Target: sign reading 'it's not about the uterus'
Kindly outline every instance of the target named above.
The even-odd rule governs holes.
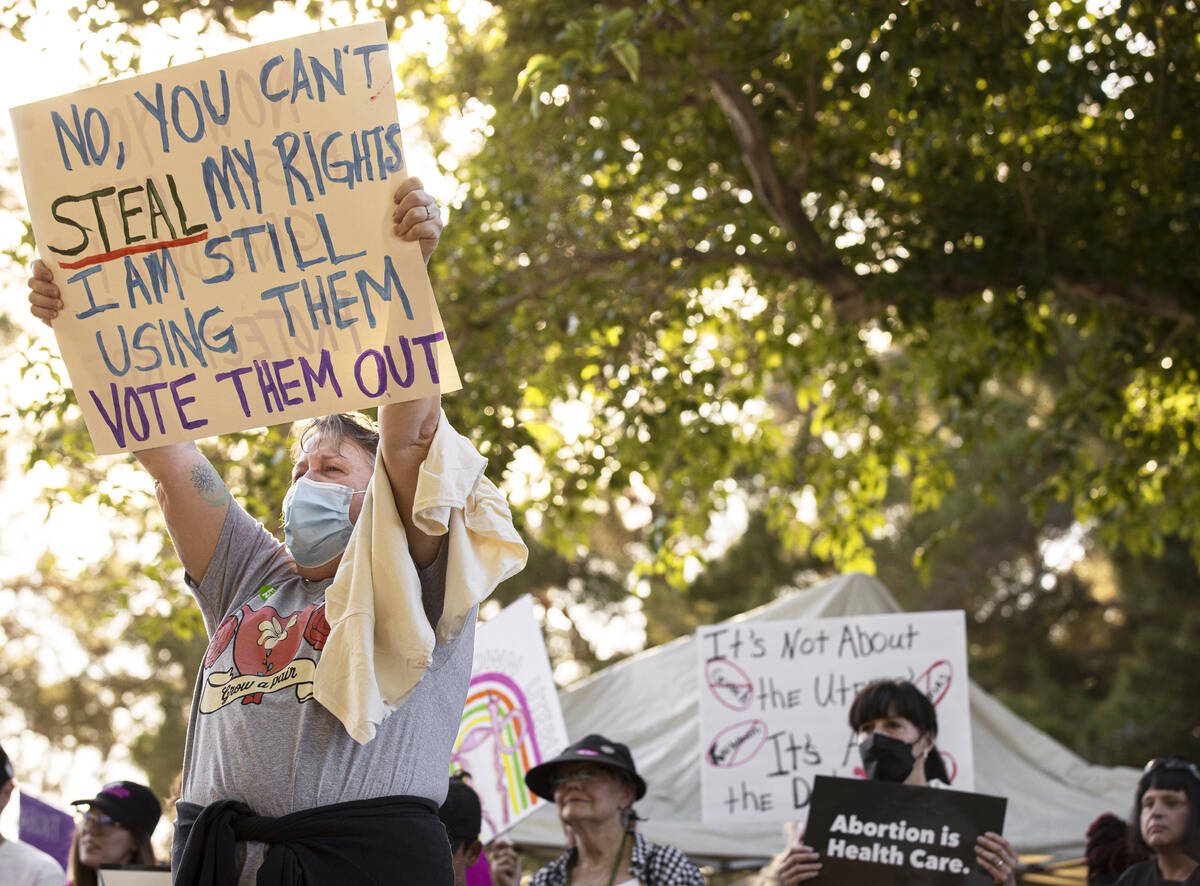
[[[418,246],[392,234],[393,192],[406,173],[385,27],[370,23],[263,45],[11,109],[24,185],[40,255],[51,268],[66,304],[54,327],[80,407],[98,454],[139,449],[455,390],[461,386]]]
[[[891,613],[781,621],[746,621],[699,627],[696,634],[700,691],[699,722],[702,815],[705,821],[803,821],[807,817],[816,775],[864,778],[857,737],[848,724],[848,711],[858,691],[870,682],[882,679],[911,681],[933,702],[938,722],[937,744],[952,785],[964,791],[973,790],[974,770],[971,740],[964,612]]]

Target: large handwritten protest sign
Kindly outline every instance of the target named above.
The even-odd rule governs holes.
[[[256,47],[12,109],[25,190],[41,257],[51,266],[67,306],[54,328],[97,453],[132,450],[458,389],[459,381],[417,243],[402,243],[392,234],[395,186],[406,176],[385,27],[371,23]]]
[[[976,838],[987,831],[1002,832],[1007,802],[1002,798],[941,789],[817,776],[804,841],[822,855],[820,880],[823,886],[858,886],[864,882],[877,886],[986,886],[994,882],[989,874],[978,866],[974,849]]]
[[[705,821],[800,821],[806,819],[815,775],[863,777],[856,738],[848,724],[848,709],[859,689],[876,678],[898,678],[912,681],[934,701],[940,726],[937,744],[956,788],[973,789],[973,768],[963,612],[885,614],[778,622],[753,622],[701,627],[696,631],[700,674],[700,754],[702,814]]]
[[[567,733],[541,632],[535,619],[531,597],[524,595],[478,629],[468,697],[452,755],[452,769],[471,772],[472,784],[481,799],[483,811],[482,839],[485,843],[502,834],[544,802],[526,788],[524,774],[534,766],[557,755],[567,745]]]

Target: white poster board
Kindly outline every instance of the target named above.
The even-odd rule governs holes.
[[[906,679],[920,687],[935,703],[939,727],[937,744],[956,789],[970,792],[974,786],[964,612],[963,611],[882,614],[779,622],[748,622],[699,628],[696,632],[701,691],[699,708],[702,815],[704,821],[804,821],[815,775],[863,777],[856,739],[848,724],[848,709],[859,689],[875,679]]]
[[[129,866],[116,866],[102,867],[97,870],[97,877],[99,886],[170,886],[171,874],[169,868],[161,867],[127,865]]]
[[[534,614],[532,598],[526,594],[479,628],[476,635],[473,666],[468,696],[451,759],[452,771],[465,770],[471,774],[471,785],[480,796],[483,812],[481,838],[485,843],[502,834],[545,802],[528,790],[523,777],[530,768],[559,754],[569,742],[542,635]]]
[[[393,235],[393,193],[406,176],[385,25],[377,23],[323,31],[103,85],[11,110],[26,197],[41,258],[50,266],[67,306],[53,324],[80,407],[97,453],[139,449],[456,390],[461,387],[417,242],[401,242]]]

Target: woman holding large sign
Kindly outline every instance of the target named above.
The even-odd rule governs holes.
[[[1117,882],[1117,886],[1197,886],[1200,882],[1200,786],[1200,770],[1195,763],[1180,757],[1170,757],[1151,761],[1146,767],[1137,788],[1132,819],[1140,824],[1134,836],[1134,845],[1153,854],[1153,858],[1136,865],[1126,871]]]
[[[298,435],[290,487],[283,501],[284,543],[280,542],[237,503],[195,443],[185,442],[138,450],[135,455],[154,480],[164,517],[210,637],[189,719],[172,866],[175,884],[393,884],[399,870],[405,883],[452,884],[452,853],[436,809],[446,796],[449,759],[469,683],[477,598],[500,573],[521,568],[525,555],[502,496],[483,475],[485,460],[445,421],[436,396],[379,405],[377,427],[363,416],[336,414],[312,420]],[[443,230],[436,205],[415,177],[401,183],[386,214],[394,223],[393,250],[415,242],[427,262]],[[30,285],[33,314],[49,323],[69,308],[48,264],[37,262]],[[402,637],[408,651],[382,664],[357,654],[369,640],[379,648]],[[406,694],[382,696],[383,681],[392,682],[403,661],[412,679]]]
[[[860,691],[849,709],[849,722],[857,738],[866,778],[920,787],[947,787],[950,780],[936,746],[938,729],[936,710],[926,695],[909,681],[875,681]],[[978,837],[975,848],[977,862],[996,884],[1015,884],[1016,855],[1010,844],[999,834],[988,832]],[[787,886],[817,879],[822,868],[820,854],[806,844],[796,843],[780,860],[774,874],[777,881]]]

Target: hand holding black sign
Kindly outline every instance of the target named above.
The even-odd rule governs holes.
[[[856,886],[867,881],[878,886],[987,886],[997,881],[979,862],[976,841],[983,843],[983,857],[1001,847],[988,833],[1002,831],[1007,800],[998,797],[883,782],[816,777],[805,840],[819,856],[821,886]]]

